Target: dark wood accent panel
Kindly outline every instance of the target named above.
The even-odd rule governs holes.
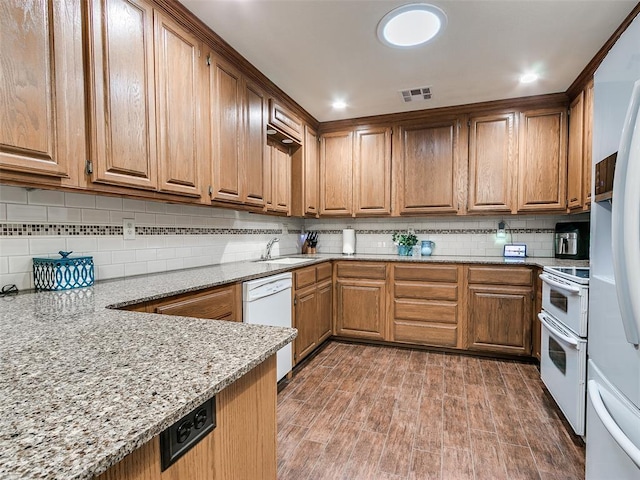
[[[456,301],[458,298],[458,284],[444,284],[417,282],[404,282],[396,279],[394,286],[395,298],[408,298]]]
[[[394,276],[395,280],[405,280],[431,282],[439,282],[456,283],[458,280],[458,268],[456,265],[450,266],[415,265],[394,265]]]
[[[349,261],[347,262],[337,262],[335,267],[338,278],[342,278],[377,279],[386,280],[386,264],[382,263],[369,263],[354,261]]]
[[[520,285],[527,286],[532,285],[533,281],[532,267],[523,267],[501,266],[491,267],[469,266],[467,279],[469,284],[477,284]]]
[[[150,189],[157,189],[157,151],[153,43],[153,12],[150,4],[139,0],[108,0],[92,2],[87,8],[88,60],[87,72],[89,80],[88,94],[90,135],[90,158],[94,163],[91,179],[95,182]]]

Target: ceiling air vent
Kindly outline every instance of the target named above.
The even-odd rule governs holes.
[[[428,87],[419,87],[400,91],[404,102],[421,101],[430,100],[432,96],[431,87],[427,86]]]

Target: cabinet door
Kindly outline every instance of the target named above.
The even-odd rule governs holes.
[[[593,79],[584,90],[584,110],[583,149],[583,185],[582,189],[583,197],[583,206],[586,210],[590,209],[590,205],[592,200],[592,173],[593,165],[592,154],[593,150],[592,146],[593,140]]]
[[[352,215],[352,180],[353,132],[340,132],[326,133],[321,136],[320,157],[320,214],[336,216],[343,215]]]
[[[443,213],[456,213],[458,209],[458,190],[456,186],[459,169],[458,122],[456,119],[428,125],[419,125],[403,126],[399,128],[398,149],[394,151],[394,162],[397,166],[396,185],[397,204],[400,214]]]
[[[242,156],[243,133],[242,124],[242,99],[243,91],[242,80],[240,72],[225,62],[215,58],[211,65],[210,79],[211,97],[214,105],[211,137],[212,141],[211,149],[212,155],[212,200],[241,203],[243,199],[242,185],[243,181]]]
[[[304,164],[303,181],[304,215],[317,215],[319,212],[319,179],[318,175],[319,171],[319,153],[317,132],[308,126],[305,126],[305,132],[303,150],[304,148]]]
[[[68,177],[73,165],[84,163],[84,120],[81,21],[80,2],[4,0],[0,3],[0,92],[0,169],[31,173],[53,177]]]
[[[336,283],[336,335],[341,336],[382,340],[385,336],[386,304],[386,282],[374,280],[354,280],[338,279]]]
[[[317,310],[316,327],[317,343],[318,345],[331,336],[332,332],[333,304],[333,284],[331,279],[317,285]]]
[[[517,168],[517,142],[515,128],[515,114],[511,113],[470,117],[468,200],[467,211],[472,212],[511,212],[514,206],[513,183]]]
[[[200,42],[187,31],[155,10],[156,79],[157,91],[157,119],[159,174],[159,190],[197,197],[201,196],[202,167],[205,157],[203,153],[204,143],[202,139],[207,133],[203,131],[200,108],[203,103],[201,87],[202,70]]]
[[[390,215],[391,211],[391,128],[382,127],[355,131],[353,186],[354,190],[353,198],[355,214],[373,215],[382,214]]]
[[[297,363],[310,353],[317,345],[318,338],[316,325],[318,312],[317,294],[315,286],[298,292],[295,297],[295,327],[298,331],[298,335],[295,340],[295,359]]]
[[[569,122],[567,182],[567,208],[572,209],[581,208],[583,204],[583,155],[584,137],[583,133],[584,125],[584,94],[582,91],[571,103],[569,110]]]
[[[469,334],[469,349],[473,350],[520,355],[531,355],[531,332],[532,308],[531,287],[491,287],[471,285],[468,290]]]
[[[271,155],[272,185],[273,211],[289,214],[290,208],[290,182],[291,158],[288,151],[282,149],[274,146],[271,150]]]
[[[92,177],[92,182],[129,186],[147,189],[157,189],[157,178],[156,125],[153,48],[153,22],[151,5],[139,0],[94,0],[87,9],[89,19],[87,27],[89,33],[88,64],[89,86],[88,93],[90,133],[90,158],[94,163]]]
[[[522,112],[520,116],[519,133],[518,207],[518,212],[561,210],[566,210],[566,169],[567,165],[566,144],[566,111],[565,107],[552,108]]]
[[[153,313],[208,319],[226,320],[235,321],[242,321],[240,293],[239,284],[200,293],[182,295],[176,298],[160,301],[151,305],[149,310]]]
[[[244,90],[245,94],[244,143],[244,204],[263,206],[265,202],[265,184],[269,179],[265,176],[266,162],[266,117],[265,96],[261,89],[247,81]]]

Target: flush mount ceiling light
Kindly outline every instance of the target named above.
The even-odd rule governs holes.
[[[337,100],[332,103],[332,107],[335,109],[345,109],[347,105],[345,101],[341,100]]]
[[[521,74],[520,81],[522,83],[530,83],[534,82],[538,80],[539,76],[537,73],[533,72],[529,72],[522,75]]]
[[[419,3],[401,6],[387,13],[378,24],[377,31],[378,38],[385,44],[392,47],[406,48],[423,44],[436,37],[446,26],[447,18],[444,12],[439,8],[429,4]]]

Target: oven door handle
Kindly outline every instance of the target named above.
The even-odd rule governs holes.
[[[614,440],[624,452],[634,462],[636,466],[640,467],[640,448],[633,443],[618,425],[608,410],[617,405],[611,405],[607,409],[598,384],[594,379],[588,380],[588,394],[595,411],[597,415],[608,432]],[[615,401],[615,397],[609,400]]]
[[[544,282],[548,284],[569,292],[573,294],[580,294],[580,288],[558,282],[554,280],[549,276],[543,273],[539,276]]]
[[[563,334],[547,321],[547,317],[542,312],[538,314],[538,317],[541,322],[552,334],[566,343],[576,348],[578,347],[578,342],[574,339]]]

